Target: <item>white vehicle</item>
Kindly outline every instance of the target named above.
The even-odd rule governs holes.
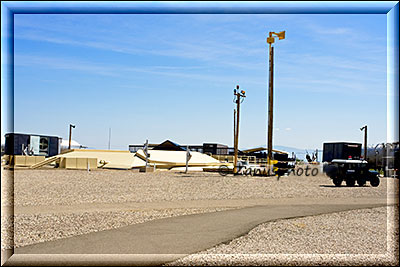
[[[60,148],[61,152],[69,149],[69,140],[67,139],[60,139]],[[88,147],[84,146],[76,141],[75,140],[71,140],[71,149],[79,149],[86,148]]]

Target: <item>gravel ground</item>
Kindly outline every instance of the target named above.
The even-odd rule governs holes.
[[[267,265],[377,265],[398,265],[398,259],[393,257],[394,253],[387,253],[387,251],[398,251],[399,232],[398,225],[398,207],[391,206],[378,208],[351,211],[270,222],[262,224],[252,230],[246,235],[233,240],[228,244],[222,244],[201,252],[186,257],[171,263],[166,266],[204,266],[239,265],[243,266],[252,265],[262,266]],[[397,219],[388,224],[387,213]]]
[[[136,202],[144,202],[194,200],[254,199],[259,198],[293,198],[297,197],[310,198],[378,197],[386,196],[386,179],[381,179],[380,187],[355,187],[349,188],[344,186],[340,188],[334,187],[330,179],[324,175],[312,176],[297,176],[281,177],[278,182],[274,177],[263,178],[265,177],[227,176],[223,177],[215,173],[192,173],[188,174],[168,172],[144,173],[136,173],[131,171],[99,170],[88,173],[84,171],[56,170],[17,170],[14,175],[15,205],[25,206],[34,205],[68,205],[82,203],[118,203],[131,201]]]
[[[14,206],[31,207],[86,204],[121,203],[135,202],[139,203],[200,200],[220,200],[302,198],[319,199],[342,198],[364,198],[387,197],[388,181],[395,182],[393,187],[398,195],[398,180],[383,178],[379,187],[340,187],[334,187],[330,179],[324,175],[310,176],[296,176],[282,177],[278,180],[272,177],[221,176],[215,173],[192,173],[188,174],[169,172],[141,173],[113,170],[80,171],[53,169],[43,169],[39,170],[14,170],[14,178],[11,171],[2,171],[2,206],[13,206],[12,198],[4,197],[14,193]],[[282,221],[266,224],[265,230],[257,230],[272,238],[263,240],[260,233],[258,238],[246,239],[238,243],[233,242],[238,250],[231,248],[222,252],[211,251],[200,255],[202,260],[196,262],[191,258],[186,258],[183,265],[189,263],[212,265],[216,262],[218,266],[226,262],[226,258],[218,258],[217,253],[229,254],[229,263],[258,265],[260,255],[264,258],[266,254],[247,255],[237,253],[308,253],[304,257],[324,251],[331,253],[343,253],[334,251],[338,246],[319,247],[317,241],[326,239],[333,243],[340,238],[356,239],[357,235],[345,235],[346,229],[333,229],[329,221],[352,220],[363,220],[377,223],[376,234],[368,234],[375,228],[357,228],[357,224],[352,224],[355,232],[364,231],[362,240],[375,244],[382,244],[382,234],[387,232],[383,223],[385,214],[380,208],[360,211],[303,218],[298,222]],[[104,230],[166,217],[225,210],[230,207],[219,208],[196,208],[139,210],[74,212],[62,212],[34,214],[19,214],[15,216],[15,247]],[[12,217],[2,213],[2,249],[12,247],[11,236],[13,228]],[[285,265],[289,262],[296,262],[296,257],[288,255],[287,262],[276,261]],[[373,253],[380,253],[382,246],[372,246]],[[302,248],[313,249],[314,252],[299,252]],[[330,238],[319,236],[328,234],[335,236]],[[307,232],[306,238],[296,236]],[[206,260],[207,255],[216,258]],[[274,262],[274,254],[268,262]],[[290,245],[294,242],[300,242],[295,246]],[[251,249],[252,245],[260,249]],[[258,247],[257,242],[264,244]],[[282,252],[282,246],[287,249]]]
[[[84,234],[118,228],[125,226],[163,218],[208,212],[214,212],[228,209],[219,208],[221,209],[184,209],[162,210],[141,211],[121,212],[96,212],[70,213],[35,215],[19,215],[15,217],[15,222],[14,226],[15,232],[15,247],[25,246],[31,244],[64,238]]]

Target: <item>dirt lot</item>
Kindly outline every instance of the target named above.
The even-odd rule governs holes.
[[[371,187],[368,182],[365,187],[335,187],[329,178],[322,174],[315,176],[295,176],[281,177],[278,181],[277,177],[221,176],[215,173],[192,172],[187,174],[176,172],[137,173],[133,171],[113,170],[80,171],[74,170],[43,169],[41,170],[15,170],[13,176],[11,171],[4,170],[2,176],[2,209],[12,206],[12,198],[5,198],[14,188],[15,234],[15,247],[88,233],[105,230],[167,217],[207,212],[212,212],[256,205],[279,203],[327,203],[332,200],[339,201],[365,201],[376,199],[392,198],[398,191],[398,179],[382,178],[379,187]],[[11,247],[10,236],[11,217],[2,212],[2,249]],[[378,210],[381,219],[386,220],[384,211]]]
[[[344,186],[340,188],[334,187],[330,179],[324,175],[320,174],[316,176],[297,176],[281,177],[278,181],[275,177],[221,176],[216,173],[193,172],[188,174],[172,172],[138,173],[130,171],[109,170],[85,171],[47,169],[43,170],[16,170],[14,174],[15,206],[68,205],[88,203],[154,202],[175,201],[206,200],[264,199],[297,198],[340,198],[385,197],[387,193],[387,179],[381,179],[380,187],[370,187],[368,183],[366,187],[355,187],[349,188]],[[10,171],[5,171],[7,177]]]

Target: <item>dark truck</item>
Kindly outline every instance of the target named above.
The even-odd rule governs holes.
[[[347,186],[354,186],[356,182],[360,186],[364,186],[368,180],[373,187],[379,186],[380,181],[378,172],[369,169],[367,161],[361,158],[361,144],[357,143],[335,142],[337,143],[323,143],[323,161],[324,163],[323,170],[332,180],[335,186],[340,186],[344,180]]]

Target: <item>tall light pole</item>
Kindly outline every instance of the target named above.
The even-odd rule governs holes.
[[[367,125],[366,125],[361,128],[360,129],[362,132],[364,129],[364,160],[367,160]]]
[[[75,125],[71,124],[69,126],[69,144],[68,149],[71,149],[71,144],[72,132],[72,128],[75,128]]]
[[[238,148],[239,128],[240,108],[241,101],[242,103],[245,97],[245,91],[243,90],[239,91],[239,86],[238,84],[234,90],[234,92],[235,100],[233,101],[237,104],[236,113],[236,128],[234,131],[235,138],[234,143],[234,168],[233,173],[236,174],[237,174],[237,168],[238,152]],[[242,96],[242,100],[241,98]]]
[[[109,135],[108,146],[108,150],[110,150],[111,146],[111,126],[109,129]]]
[[[285,31],[284,31],[277,33],[273,32],[269,32],[269,37],[267,38],[267,42],[269,45],[269,86],[268,109],[268,126],[267,147],[268,151],[267,158],[267,163],[271,165],[272,155],[272,148],[273,114],[273,79],[274,57],[274,48],[272,45],[275,41],[275,37],[279,37],[279,40],[285,39]]]

